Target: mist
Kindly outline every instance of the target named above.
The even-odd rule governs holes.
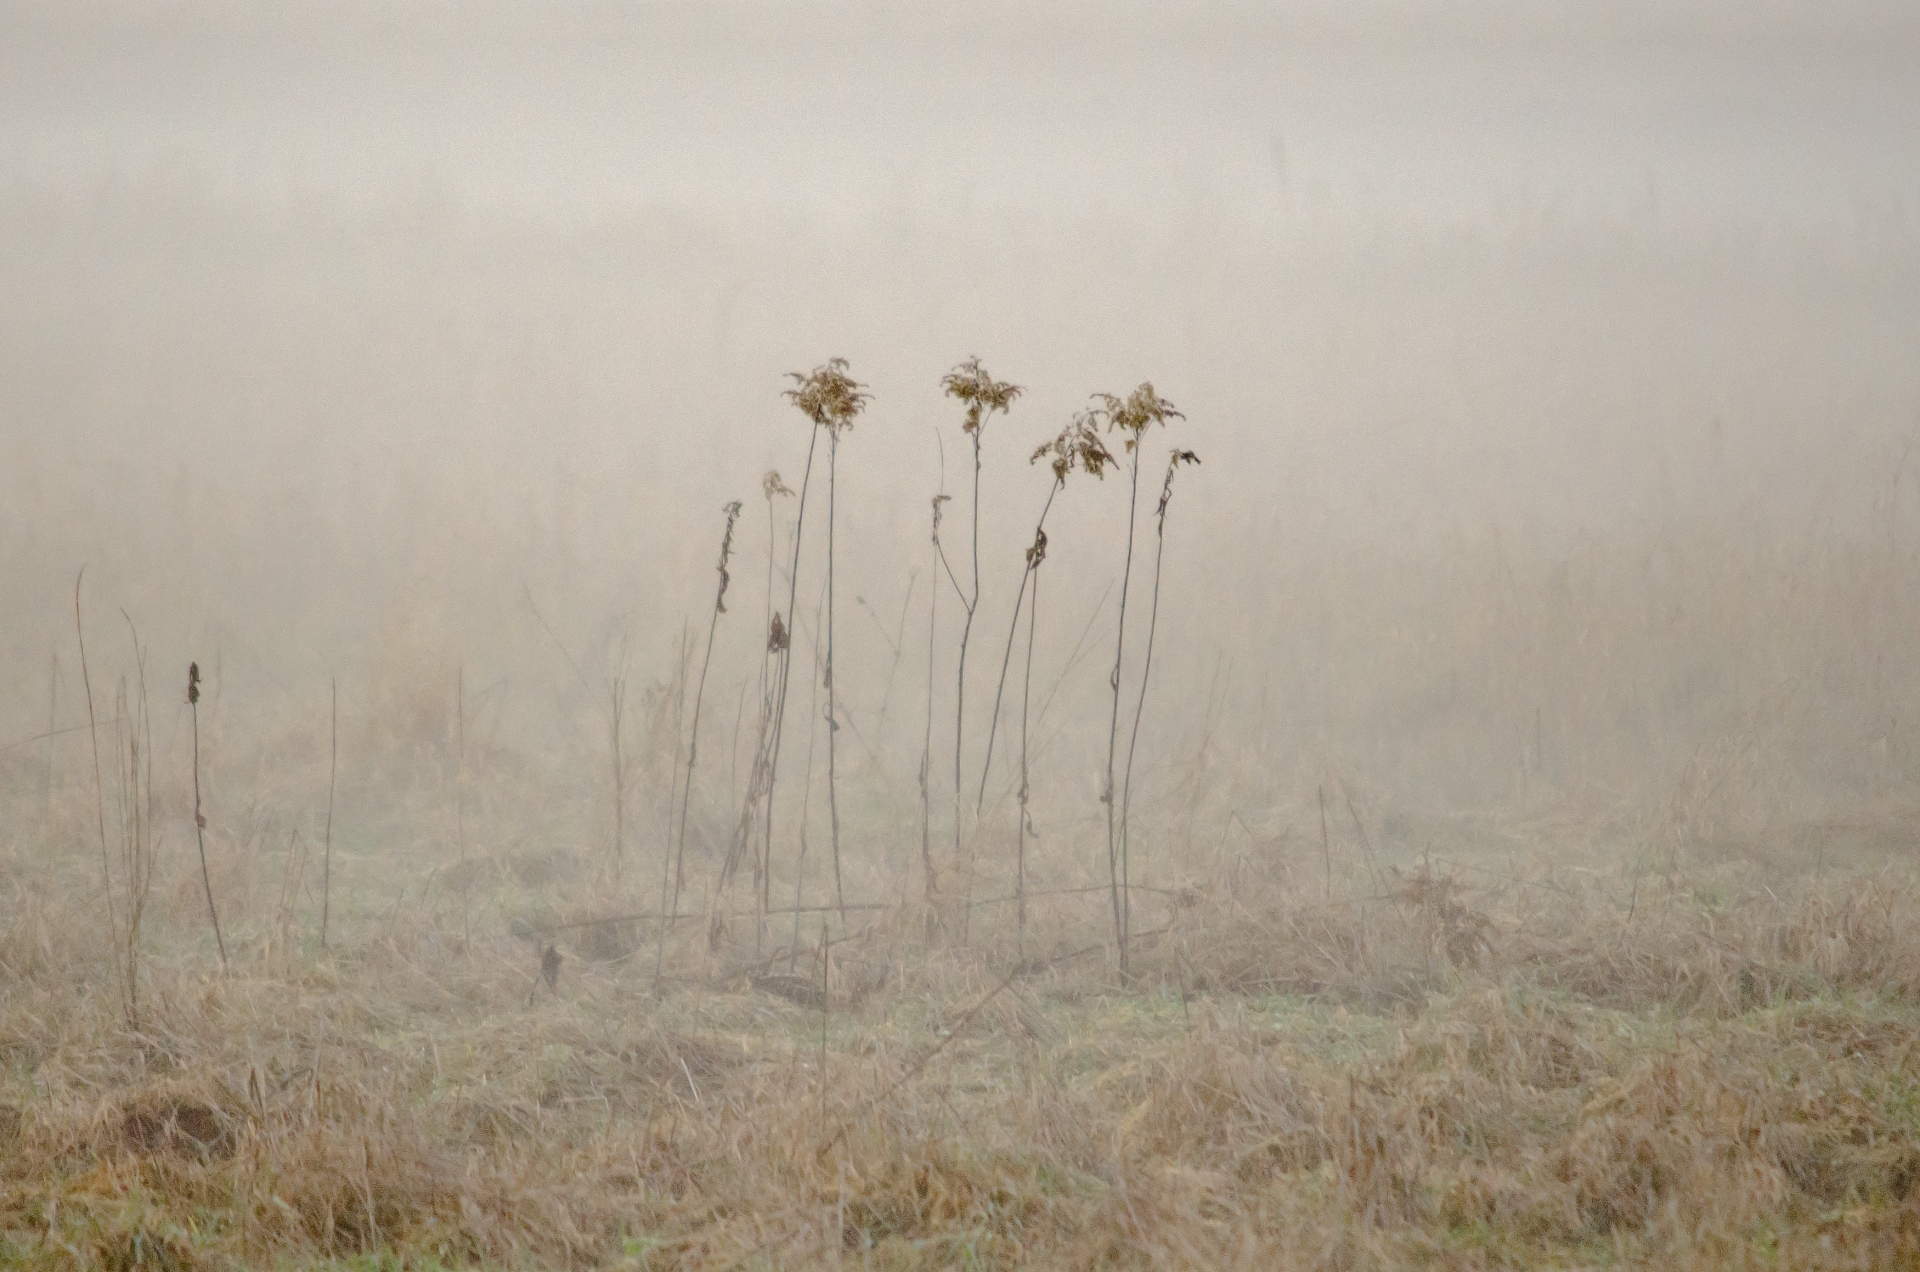
[[[403,696],[499,685],[498,736],[588,764],[606,676],[671,685],[684,632],[707,614],[723,503],[747,502],[715,672],[722,699],[745,692],[764,634],[768,469],[797,485],[808,435],[784,377],[842,355],[873,395],[837,470],[842,679],[855,715],[891,716],[900,750],[861,758],[910,786],[931,589],[943,588],[936,713],[948,712],[955,599],[928,542],[931,496],[968,494],[969,460],[940,376],[969,355],[1027,390],[983,446],[981,630],[1006,624],[1046,475],[1027,458],[1096,393],[1150,382],[1187,417],[1151,443],[1140,553],[1164,446],[1197,450],[1170,514],[1147,760],[1165,774],[1202,751],[1252,805],[1276,807],[1339,770],[1386,802],[1452,810],[1585,795],[1632,807],[1662,800],[1715,747],[1767,766],[1743,798],[1808,811],[1896,793],[1913,774],[1914,467],[1920,303],[1920,24],[1904,6],[1621,6],[1573,15],[1543,4],[1239,6],[697,6],[10,5],[0,41],[0,357],[7,646],[0,707],[23,739],[79,701],[71,613],[76,573],[100,623],[128,614],[155,667],[215,665],[233,727],[317,721],[331,681],[368,721]],[[1066,695],[1055,778],[1097,795],[1099,658],[1066,669],[1077,639],[1110,640],[1125,498],[1112,479],[1061,498],[1041,672]]]

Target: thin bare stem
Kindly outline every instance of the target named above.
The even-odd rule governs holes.
[[[1130,856],[1129,821],[1131,782],[1153,657],[1164,552],[1166,519],[1172,492],[1174,473],[1181,462],[1198,464],[1198,457],[1191,451],[1175,451],[1170,457],[1156,514],[1156,547],[1150,608],[1149,629],[1146,640],[1138,696],[1123,777],[1120,818],[1121,855],[1124,881]],[[1130,929],[1130,899],[1123,890],[1123,918]]]
[[[840,729],[837,701],[834,652],[835,618],[835,539],[838,431],[830,436],[829,457],[829,501],[828,505],[825,658],[824,676],[828,699],[826,713],[828,752],[828,797],[830,817],[830,838],[836,902],[844,931],[845,925],[845,901],[842,876],[839,817],[837,799],[837,735]]]
[[[971,864],[963,862],[963,778],[966,663],[972,627],[980,599],[980,495],[984,424],[996,413],[1006,413],[1023,391],[1020,386],[993,380],[976,356],[956,366],[942,381],[943,392],[966,406],[963,428],[972,441],[973,467],[971,495],[970,548],[971,591],[962,596],[965,613],[956,672],[954,772],[954,867],[957,873],[965,869],[964,891],[971,892]],[[963,911],[963,940],[967,920]]]
[[[1130,489],[1127,535],[1117,627],[1115,663],[1109,679],[1112,692],[1108,754],[1102,800],[1106,807],[1110,891],[1120,970],[1123,978],[1129,973],[1129,883],[1125,847],[1118,830],[1114,773],[1117,756],[1118,720],[1125,642],[1126,618],[1137,517],[1140,446],[1149,427],[1181,416],[1171,403],[1159,397],[1150,383],[1143,383],[1124,400],[1105,394],[1097,395],[1103,405],[1096,413],[1110,430],[1127,434],[1125,449],[1129,457]]]
[[[57,651],[53,651],[50,662],[48,720],[46,734],[45,764],[42,779],[42,793],[43,816],[50,819],[52,815],[54,778],[55,738],[57,731],[57,701],[59,674],[59,665]]]
[[[735,500],[724,507],[726,520],[717,568],[719,581],[693,707],[685,774],[680,806],[679,828],[672,858],[672,885],[671,902],[663,907],[664,914],[677,913],[684,880],[684,854],[691,789],[698,756],[698,738],[704,691],[715,642],[719,617],[726,612],[724,600],[730,581],[728,567],[734,530],[743,505]],[[660,928],[656,953],[655,983],[656,991],[662,973],[666,924],[663,920]],[[663,877],[662,892],[666,894],[667,886]]]
[[[1028,610],[1029,624],[1021,707],[1021,740],[1016,891],[1018,899],[1018,949],[1020,962],[1024,962],[1026,955],[1027,907],[1026,880],[1026,843],[1030,827],[1029,708],[1039,592],[1038,561],[1028,568],[1032,581],[1032,601]]]
[[[1121,899],[1125,883],[1117,826],[1114,772],[1117,755],[1118,719],[1124,648],[1125,624],[1131,571],[1138,483],[1138,446],[1130,449],[1130,499],[1127,541],[1119,602],[1115,663],[1109,679],[1112,693],[1108,757],[1101,800],[1106,809],[1109,876],[1112,915],[1122,977],[1128,974],[1128,949],[1125,902]]]
[[[810,480],[821,427],[816,423],[811,432],[807,458],[798,499],[784,634],[778,626],[780,664],[773,691],[775,706],[767,743],[766,781],[763,848],[759,863],[760,918],[756,921],[755,956],[760,956],[765,934],[765,916],[770,904],[772,831],[777,778],[791,665],[793,623],[797,599],[798,570]]]
[[[84,639],[84,627],[81,608],[81,593],[85,566],[76,575],[75,594],[75,621],[88,715],[88,728],[92,752],[96,801],[96,815],[103,870],[103,882],[109,926],[109,948],[116,951],[119,947],[119,927],[113,893],[113,880],[104,822],[104,790],[101,773],[96,712],[91,691],[90,674]],[[131,1013],[131,990],[123,980],[122,991]],[[116,975],[124,976],[120,958],[115,954]]]
[[[933,700],[936,669],[936,648],[938,601],[939,590],[936,579],[931,590],[929,614],[925,722],[922,757],[918,771],[918,783],[922,807],[922,839],[923,895],[930,908],[937,898],[937,876],[931,853],[931,803],[930,788],[931,744],[933,733]],[[936,494],[932,501],[932,541],[938,555],[938,531],[942,501],[947,497]],[[928,918],[930,925],[934,920],[930,911]]]
[[[963,810],[962,785],[966,669],[971,630],[977,609],[980,591],[978,551],[979,531],[979,494],[981,463],[981,429],[975,428],[971,433],[973,448],[972,519],[972,591],[962,598],[964,619],[959,646],[956,675],[954,768],[954,824],[953,869],[963,880],[963,895],[971,895],[971,870],[963,863],[962,850]]]
[[[790,940],[789,973],[796,967],[800,929],[799,918],[809,846],[812,783],[819,732],[811,723],[820,717],[819,695],[823,682],[824,665],[821,638],[825,596],[824,588],[817,600],[809,637],[814,667],[810,682],[808,745],[803,777],[793,892],[793,912],[795,917]],[[844,901],[836,907],[844,911]],[[823,910],[828,907],[815,907],[814,911]]]
[[[196,663],[190,663],[188,693],[188,701],[192,718],[193,758],[194,819],[204,886],[211,924],[215,935],[223,973],[227,971],[228,963],[211,884],[204,839],[206,820],[202,811],[198,717],[198,704],[200,696],[200,674]]]
[[[1011,654],[1016,641],[1019,617],[1035,565],[1030,554],[1028,564],[1023,572],[1005,648],[992,711],[990,715],[989,730],[976,803],[976,815],[984,805],[984,793],[987,785],[1002,699],[1010,665]],[[1064,486],[1064,476],[1055,479],[1036,524],[1036,537],[1044,542],[1044,524],[1056,495]]]
[[[124,965],[128,989],[127,1010],[129,1022],[138,1028],[139,936],[153,877],[155,806],[152,769],[153,758],[150,701],[145,680],[145,653],[130,615],[122,609],[132,640],[139,694],[138,716],[130,716],[123,707],[120,715],[128,721],[129,762],[126,807],[131,814],[123,825],[123,879],[126,907]]]
[[[889,637],[874,608],[865,605],[864,598],[855,598],[866,609],[893,654],[878,713],[873,748],[876,758],[885,755],[884,733],[897,674],[904,655],[904,632],[913,593],[917,584],[917,569],[909,572],[908,587],[905,594],[895,632]]]
[[[331,834],[335,797],[337,770],[337,677],[330,680],[330,757],[328,798],[323,849],[323,900],[320,945],[323,952],[328,948],[328,932],[330,912]]]
[[[793,624],[805,502],[819,434],[823,429],[829,434],[834,455],[840,434],[850,428],[870,397],[847,373],[847,362],[835,357],[807,374],[789,373],[796,386],[784,396],[812,422],[806,474],[803,480],[795,538],[787,622],[789,634]],[[770,884],[773,790],[782,735],[791,663],[791,642],[789,638],[782,662],[775,719],[772,733],[766,817],[766,859],[762,882],[763,911]],[[761,949],[765,926],[764,921],[756,927],[756,957]],[[830,508],[829,521],[829,572],[832,564]]]
[[[464,666],[457,670],[456,693],[456,746],[455,803],[458,859],[461,866],[461,889],[463,940],[463,951],[471,950],[470,904],[471,876],[464,868],[468,862],[464,832],[464,808],[467,774],[464,738]]]
[[[625,676],[623,672],[614,675],[608,687],[608,728],[613,787],[613,825],[612,858],[616,879],[624,870],[624,825],[626,772],[623,753]]]

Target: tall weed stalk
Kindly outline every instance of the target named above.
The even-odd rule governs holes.
[[[1034,576],[1046,550],[1045,523],[1054,501],[1072,471],[1082,470],[1103,481],[1106,468],[1115,461],[1101,441],[1091,412],[1082,412],[1055,438],[1038,447],[1029,463],[1049,460],[1054,479],[1035,525],[1033,545],[1029,547],[1006,644],[992,710],[976,810],[983,807],[1001,706],[1017,634],[1020,614],[1030,583],[1037,586]]]
[[[760,707],[752,765],[732,838],[716,878],[708,906],[708,951],[717,950],[723,925],[719,902],[729,891],[740,862],[752,851],[756,905],[763,908],[761,881],[762,858],[752,845],[760,825],[762,804],[769,796],[771,769],[770,735],[775,713],[775,691],[780,663],[784,659],[789,638],[779,612],[774,607],[775,558],[777,530],[774,508],[775,497],[792,497],[795,493],[786,486],[777,469],[763,474],[762,487],[768,513],[768,547],[763,620],[768,633],[759,673]]]
[[[1176,471],[1181,463],[1198,465],[1199,457],[1192,450],[1176,450],[1170,455],[1156,512],[1156,547],[1149,615],[1149,625],[1144,652],[1139,688],[1122,783],[1120,826],[1122,872],[1123,933],[1130,933],[1130,890],[1124,886],[1129,877],[1130,845],[1128,834],[1128,815],[1130,810],[1131,782],[1153,657],[1164,554],[1166,520]]]
[[[962,603],[964,615],[956,675],[954,774],[955,821],[953,862],[956,874],[964,870],[962,836],[964,819],[962,811],[966,666],[972,627],[980,599],[979,537],[982,443],[985,424],[995,412],[1005,414],[1024,390],[1018,385],[993,380],[976,356],[956,366],[942,381],[943,392],[966,406],[962,427],[971,442],[973,459],[970,540],[971,590],[963,588],[942,553],[941,562]]]
[[[96,710],[91,688],[90,671],[85,642],[82,603],[83,565],[76,575],[74,598],[76,632],[88,718],[88,727],[93,765],[97,831],[101,855],[103,887],[108,928],[108,944],[125,1011],[131,1025],[137,1020],[136,993],[121,954],[118,915],[114,892],[114,879],[106,831],[104,791]]]
[[[838,442],[870,400],[870,394],[847,374],[848,364],[844,358],[834,358],[809,373],[788,373],[796,387],[784,392],[789,401],[812,422],[815,443],[823,429],[829,437],[829,501],[826,555],[827,591],[825,686],[828,690],[829,794],[832,828],[832,851],[838,904],[844,927],[845,918],[841,874],[835,762],[838,725],[833,680],[833,596],[835,496]],[[776,770],[791,654],[790,644],[782,663],[779,706],[776,713],[773,743]],[[793,586],[797,588],[801,533],[796,526]],[[772,807],[770,778],[768,817],[769,866]],[[807,479],[803,478],[800,515],[804,515]],[[790,634],[794,615],[791,594],[787,626]],[[810,479],[813,449],[810,443],[808,473]]]
[[[1109,878],[1112,915],[1121,976],[1129,974],[1127,913],[1130,908],[1125,863],[1123,859],[1116,812],[1115,770],[1118,753],[1118,724],[1125,645],[1126,623],[1137,515],[1140,445],[1148,428],[1172,418],[1185,418],[1171,403],[1159,397],[1150,383],[1143,383],[1124,400],[1109,394],[1095,394],[1100,405],[1093,409],[1109,431],[1121,433],[1129,464],[1129,510],[1116,635],[1115,661],[1109,680],[1112,696],[1108,752],[1101,800],[1106,810]]]
[[[200,698],[200,674],[196,661],[190,664],[187,697],[192,719],[193,759],[194,821],[210,922],[215,935],[223,973],[227,970],[228,962],[213,893],[206,853],[204,834],[207,822],[202,810],[198,716],[198,705]]]
[[[931,851],[931,799],[930,786],[934,713],[934,688],[936,669],[936,640],[938,629],[938,587],[936,578],[931,593],[929,615],[925,721],[923,753],[918,772],[918,780],[922,809],[922,853],[924,898],[930,908],[928,919],[930,927],[935,921],[933,909],[938,899],[938,879]],[[941,560],[940,533],[943,505],[952,498],[945,494],[935,494],[931,500],[931,537],[937,566]]]
[[[743,504],[736,499],[722,508],[726,519],[717,567],[718,579],[715,601],[694,700],[680,810],[679,827],[672,856],[663,855],[662,898],[666,898],[668,890],[666,873],[670,865],[672,883],[671,900],[662,907],[656,954],[655,984],[657,988],[662,971],[666,933],[677,915],[684,878],[684,854],[691,787],[698,757],[698,742],[704,691],[711,662],[719,618],[726,612],[725,597],[730,584],[729,566],[734,532]]]

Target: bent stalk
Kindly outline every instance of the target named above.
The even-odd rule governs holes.
[[[1146,640],[1138,696],[1124,771],[1119,822],[1123,871],[1129,863],[1128,816],[1130,808],[1131,780],[1152,663],[1162,571],[1166,520],[1175,470],[1180,463],[1199,464],[1198,456],[1190,450],[1174,451],[1170,457],[1157,509],[1156,546],[1150,607],[1149,629]],[[1130,898],[1123,890],[1123,917],[1130,928]]]
[[[668,891],[667,873],[670,867],[672,884],[671,901],[663,906],[657,941],[655,977],[656,992],[662,972],[667,929],[677,915],[684,876],[684,854],[691,787],[698,754],[698,740],[704,691],[714,647],[719,617],[726,612],[724,599],[730,583],[728,568],[735,526],[744,505],[736,499],[723,507],[726,519],[717,567],[718,585],[689,728],[689,745],[680,808],[680,821],[673,854],[670,858],[663,855],[663,878],[661,892],[664,901]]]

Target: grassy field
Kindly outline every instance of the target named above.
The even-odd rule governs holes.
[[[646,922],[545,929],[593,907],[593,860],[499,852],[460,906],[406,904],[406,881],[343,848],[335,876],[365,879],[323,954],[308,919],[290,940],[267,905],[228,917],[229,972],[194,924],[189,856],[157,892],[179,914],[148,944],[136,1012],[117,994],[83,860],[17,843],[4,863],[8,920],[0,939],[0,1264],[33,1268],[352,1267],[1897,1267],[1920,1260],[1920,918],[1912,829],[1898,820],[1802,826],[1761,841],[1658,851],[1640,827],[1483,819],[1404,825],[1356,853],[1311,839],[1227,840],[1174,886],[1138,899],[1131,982],[1118,978],[1100,894],[1036,898],[1024,960],[1005,906],[976,908],[965,928],[914,903],[863,913],[823,950],[818,915],[806,915],[799,942],[752,958],[751,922],[718,933],[682,923],[662,946]],[[544,941],[563,958],[553,991],[539,976]]]

